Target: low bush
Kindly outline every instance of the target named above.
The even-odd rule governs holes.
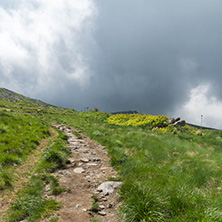
[[[151,115],[133,114],[116,114],[118,115],[113,115],[108,118],[107,121],[108,123],[123,126],[135,126],[152,127],[150,128],[159,127],[163,127],[168,125],[167,120],[170,119],[166,116],[155,116]]]

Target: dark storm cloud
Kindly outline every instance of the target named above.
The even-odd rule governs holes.
[[[221,71],[222,45],[220,44],[222,36],[221,26],[222,21],[221,10],[222,3],[218,1],[147,1],[143,0],[131,1],[123,0],[101,1],[97,0],[98,14],[96,22],[96,31],[94,38],[97,44],[96,53],[92,62],[91,68],[94,72],[90,88],[95,96],[91,100],[108,111],[131,109],[140,109],[147,113],[156,113],[160,114],[167,113],[186,101],[188,93],[192,87],[194,87],[203,82],[210,82],[215,84],[215,87],[220,86],[221,82]],[[217,96],[222,100],[221,94],[217,92]]]
[[[186,106],[190,111],[199,97],[207,100],[198,107],[209,106],[210,102],[217,101],[219,111],[222,98],[222,77],[221,73],[222,63],[222,16],[221,12],[222,2],[218,0],[170,0],[166,1],[148,0],[61,0],[53,1],[49,0],[29,1],[10,1],[3,0],[0,4],[0,86],[9,88],[25,94],[57,105],[76,108],[82,110],[86,107],[92,108],[97,107],[103,111],[137,110],[145,113],[158,114],[175,114],[179,107],[185,107],[180,113],[185,113]],[[193,89],[201,89],[201,96],[194,93]],[[204,92],[203,86],[209,87]]]

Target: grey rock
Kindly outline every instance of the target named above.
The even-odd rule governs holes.
[[[115,206],[114,203],[109,203],[109,208],[113,208]]]
[[[76,150],[80,148],[77,146],[70,146],[68,147],[72,150]]]
[[[102,216],[106,216],[106,212],[102,211],[99,211],[98,214]]]
[[[100,185],[97,189],[97,191],[107,194],[113,193],[115,189],[121,186],[122,184],[122,182],[110,181],[106,182],[105,182]]]
[[[168,124],[174,124],[175,122],[175,118],[171,118],[167,120]]]
[[[176,122],[172,125],[177,126],[185,126],[186,124],[185,120],[180,120]]]
[[[62,170],[58,172],[60,175],[64,175],[64,176],[68,174],[67,171],[62,171]]]
[[[73,170],[75,171],[73,172],[78,173],[84,173],[86,171],[82,168],[77,168]]]
[[[102,160],[99,158],[93,158],[94,163],[95,162],[98,162]]]
[[[90,176],[86,176],[87,181],[90,182],[91,181],[91,177]]]
[[[87,163],[87,166],[98,166],[98,164],[94,163]]]
[[[179,121],[180,121],[181,118],[179,117],[175,118],[171,118],[167,120],[168,124],[173,124]]]
[[[178,116],[176,119],[175,117],[175,122],[177,122],[181,120],[180,116],[179,118]]]
[[[73,159],[69,159],[70,164],[75,164],[75,160]]]
[[[78,146],[80,144],[78,142],[72,141],[68,141],[70,145],[74,146]]]
[[[89,159],[85,158],[81,158],[80,161],[84,163],[88,163],[89,161]]]
[[[103,205],[99,205],[99,208],[102,210],[106,209],[105,208],[105,206]]]

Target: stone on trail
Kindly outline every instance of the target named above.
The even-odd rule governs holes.
[[[102,192],[106,194],[109,194],[114,192],[114,190],[122,185],[122,182],[110,181],[106,182],[105,182],[100,185],[97,189],[97,191]]]
[[[77,146],[79,146],[79,143],[75,141],[68,141],[70,145]]]
[[[80,161],[84,163],[88,163],[89,161],[89,159],[85,158],[81,158]]]
[[[102,160],[99,158],[93,158],[94,163],[95,162],[98,162]]]
[[[75,171],[73,172],[78,173],[84,173],[86,171],[82,168],[77,168],[73,170]]]
[[[105,206],[103,205],[99,205],[99,208],[102,210],[106,209],[105,208]]]
[[[106,212],[102,211],[99,211],[98,214],[102,216],[106,216]]]
[[[94,163],[87,163],[87,166],[98,166],[98,164]]]

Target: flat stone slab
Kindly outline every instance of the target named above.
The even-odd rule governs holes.
[[[97,189],[97,191],[102,192],[106,194],[109,194],[114,192],[114,190],[122,185],[122,182],[110,181],[106,182],[105,182],[100,185]]]
[[[94,163],[87,163],[87,166],[98,166],[98,164]]]
[[[88,163],[89,161],[89,159],[85,158],[81,158],[80,161],[84,163]]]
[[[76,173],[84,173],[86,171],[82,168],[75,168],[74,171]]]
[[[69,144],[72,145],[78,146],[80,144],[77,142],[73,141],[69,141]]]
[[[106,216],[106,212],[102,211],[99,211],[98,214],[102,216]]]

